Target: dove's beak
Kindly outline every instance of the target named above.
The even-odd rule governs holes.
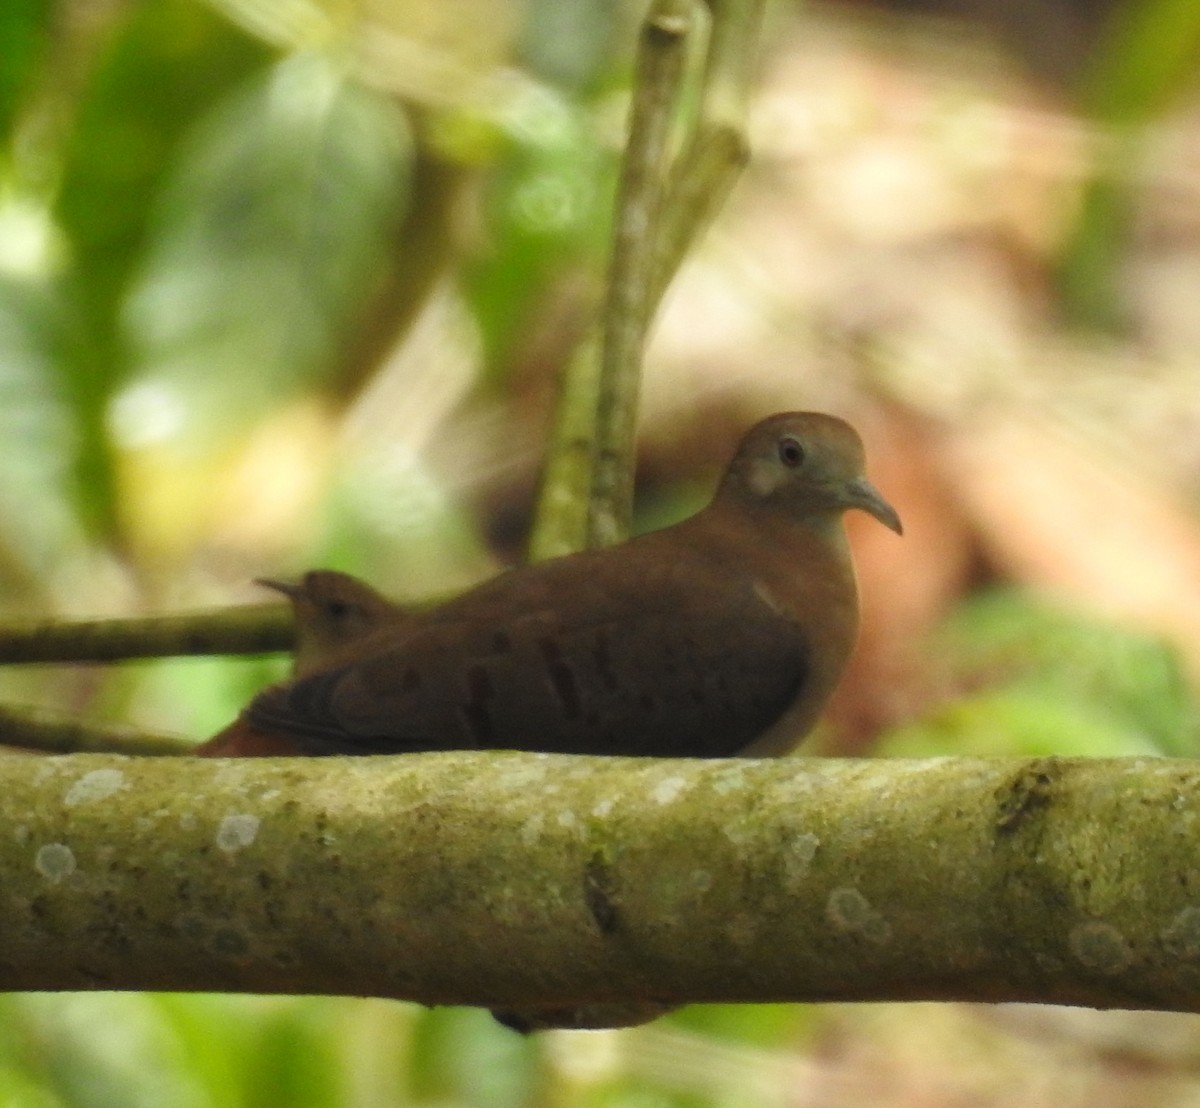
[[[276,579],[268,578],[256,578],[254,583],[280,593],[289,598],[293,599],[300,593],[300,587],[296,584]]]
[[[847,483],[845,487],[845,503],[847,508],[858,508],[865,511],[898,535],[902,535],[903,531],[901,520],[895,510],[866,478],[858,478]]]

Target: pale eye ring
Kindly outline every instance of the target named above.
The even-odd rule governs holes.
[[[791,436],[785,436],[778,441],[778,455],[782,464],[789,468],[796,468],[802,465],[805,459],[805,451],[801,443],[795,438]]]

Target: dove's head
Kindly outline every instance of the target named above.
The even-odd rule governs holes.
[[[261,578],[257,582],[282,594],[292,603],[299,633],[312,637],[317,645],[332,646],[364,636],[387,622],[398,618],[398,608],[367,584],[347,574],[330,570],[316,570],[305,573],[298,583]]]
[[[852,508],[861,509],[898,534],[903,531],[898,514],[866,478],[863,444],[855,430],[843,420],[826,414],[810,412],[788,412],[768,417],[751,428],[743,437],[723,479],[718,494],[719,499],[734,498],[737,502],[819,524]]]

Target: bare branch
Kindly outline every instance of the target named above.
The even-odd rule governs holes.
[[[627,538],[632,510],[636,420],[644,342],[651,317],[660,220],[668,174],[670,140],[683,87],[688,40],[696,20],[694,0],[655,0],[644,24],[637,59],[629,134],[619,178],[612,255],[608,276],[600,349],[599,387],[596,398],[596,453],[588,520],[588,546],[610,545]]]
[[[59,753],[104,752],[138,755],[191,755],[195,742],[175,736],[145,732],[133,728],[102,725],[40,709],[19,709],[0,705],[0,732],[6,745],[32,751]]]
[[[89,620],[50,620],[6,621],[0,625],[0,664],[60,662],[103,662],[146,657],[229,654],[257,654],[290,650],[294,643],[294,627],[289,607],[279,604],[262,604],[198,612],[130,618],[112,618]]]

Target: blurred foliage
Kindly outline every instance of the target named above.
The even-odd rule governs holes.
[[[70,262],[59,269],[61,292],[81,332],[74,356],[59,365],[79,433],[76,461],[80,510],[98,527],[111,532],[116,520],[115,502],[121,493],[112,470],[112,448],[106,426],[108,406],[129,372],[131,337],[121,321],[131,277],[155,243],[151,217],[185,138],[235,84],[270,61],[266,52],[199,5],[181,2],[133,6],[111,25],[92,32],[68,24],[60,28],[59,63],[70,79],[67,88],[49,87],[38,91],[29,111],[62,113],[74,122],[63,125],[59,147],[44,150],[42,156],[53,165],[54,188],[45,196]],[[59,6],[60,19],[69,20],[69,9]],[[65,97],[74,85],[79,91],[71,101]]]
[[[1111,124],[1139,124],[1166,108],[1194,83],[1200,56],[1200,10],[1188,0],[1127,0],[1114,6],[1084,78],[1081,98],[1086,111]]]
[[[1100,172],[1089,183],[1059,265],[1059,283],[1067,312],[1076,323],[1107,329],[1121,328],[1126,322],[1119,280],[1120,262],[1129,245],[1129,231],[1134,218],[1133,184],[1145,158],[1139,127],[1179,101],[1183,94],[1194,87],[1200,60],[1200,7],[1189,0],[1124,0],[1113,7],[1080,84],[1079,101],[1085,114],[1107,128],[1111,149]]]
[[[52,17],[52,7],[38,0],[10,0],[3,17],[4,50],[0,52],[0,133],[8,134],[12,131],[24,90],[34,80],[49,45],[49,30]]]
[[[930,649],[941,661],[947,695],[937,696],[933,710],[888,735],[879,752],[893,756],[969,755],[1064,756],[1168,755],[1194,758],[1200,750],[1200,706],[1188,682],[1179,652],[1161,638],[1054,608],[1018,590],[995,590],[966,601],[939,631]]]
[[[401,99],[358,78],[359,67],[337,36],[281,53],[195,0],[169,0],[156,5],[5,5],[0,22],[6,52],[0,78],[0,117],[8,121],[0,195],[0,392],[6,399],[0,498],[10,525],[0,532],[0,580],[58,559],[63,577],[38,572],[39,585],[61,596],[87,592],[89,538],[134,561],[134,586],[181,569],[162,533],[179,530],[185,513],[205,529],[229,506],[218,502],[227,481],[237,483],[237,442],[290,405],[324,395],[336,412],[354,403],[367,375],[356,362],[362,345],[384,357],[419,311],[429,283],[405,284],[404,274],[467,263],[462,288],[472,321],[484,341],[483,375],[504,373],[510,346],[532,308],[582,253],[593,270],[601,253],[613,150],[599,140],[595,111],[618,14],[588,3],[564,7],[555,25],[588,27],[589,35],[567,51],[529,21],[519,47],[532,66],[530,75],[496,80],[497,96],[488,103],[449,99],[439,86]],[[447,177],[438,167],[458,166],[474,177],[486,234],[464,259],[460,226],[430,220],[438,199],[411,195],[416,177],[436,189]],[[295,480],[325,481],[329,462]],[[443,37],[454,24],[438,18],[429,24]],[[379,9],[402,28],[403,9]],[[321,557],[320,547],[291,553],[297,559]],[[337,534],[333,546],[353,544],[356,535]],[[453,55],[454,39],[429,45]],[[328,441],[329,422],[313,432]],[[542,69],[563,84],[540,81]]]
[[[528,314],[539,302],[529,291],[542,290],[580,254],[598,260],[606,240],[611,173],[595,143],[585,116],[559,97],[532,91],[514,106],[503,142],[505,156],[495,176],[485,217],[488,228],[489,249],[472,260],[465,273],[465,290],[485,346],[485,364],[501,375],[510,370],[513,342],[529,326]]]
[[[324,2],[6,0],[0,7],[0,596],[5,612],[101,613],[225,601],[251,576],[333,564],[409,594],[449,587],[486,570],[485,542],[460,490],[477,457],[462,443],[427,451],[440,419],[480,393],[522,388],[523,363],[549,316],[588,305],[602,270],[632,27],[644,5],[596,0]],[[764,1102],[730,1087],[744,1074],[715,1044],[793,1051],[814,1039],[815,1010],[796,1006],[698,1007],[667,1017],[657,1031],[519,1039],[479,1012],[347,999],[90,995],[0,997],[0,1106],[465,1105],[732,1105]],[[1174,659],[1159,643],[997,594],[961,611],[943,633],[954,697],[889,741],[886,752],[1195,753],[1197,721]],[[286,663],[188,659],[60,673],[32,668],[0,674],[4,699],[50,699],[93,715],[198,735],[213,731]],[[1183,0],[1126,0],[1104,40],[1081,98],[1096,118],[1132,128],[1179,93],[1193,72],[1200,8]],[[1095,185],[1062,268],[1096,304],[1108,304],[1128,206],[1117,171]],[[495,458],[525,450],[529,429],[502,426]],[[548,346],[561,354],[573,336],[565,325]]]
[[[207,443],[222,434],[236,434],[267,411],[329,376],[366,290],[377,280],[403,212],[410,155],[403,116],[395,105],[346,79],[326,57],[312,52],[286,58],[217,105],[192,138],[158,198],[150,246],[128,291],[124,319],[134,344],[132,379],[117,397],[111,412],[112,429],[123,445],[136,446],[163,438]]]

